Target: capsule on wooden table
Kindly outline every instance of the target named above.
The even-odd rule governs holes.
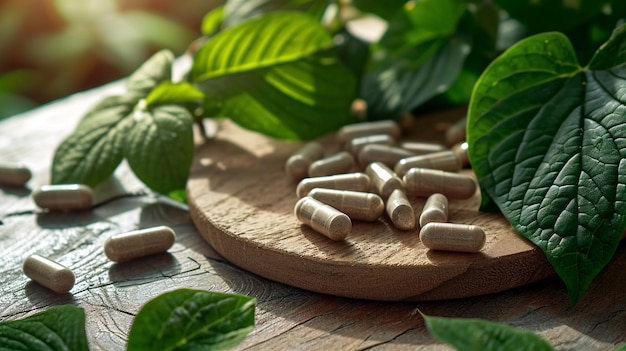
[[[337,141],[343,144],[352,139],[366,135],[383,134],[391,135],[395,140],[401,137],[401,130],[398,124],[392,120],[382,120],[380,121],[372,121],[346,125],[342,127],[337,131],[336,136]]]
[[[314,177],[325,176],[349,172],[356,166],[356,162],[352,154],[347,151],[341,151],[328,157],[317,160],[310,165],[308,171],[308,177]]]
[[[463,168],[466,168],[470,166],[469,158],[468,153],[468,146],[467,142],[463,142],[461,143],[455,144],[451,149],[455,154],[459,160],[460,163]]]
[[[26,167],[22,165],[16,164],[8,164],[0,163],[0,185],[4,185],[14,187],[22,187],[31,179],[32,175],[31,171]]]
[[[477,187],[476,182],[473,177],[463,174],[438,170],[421,168],[411,168],[403,178],[404,183],[407,194],[411,196],[426,197],[436,193],[440,193],[444,195],[449,199],[467,199],[472,197],[476,193]]]
[[[89,186],[81,184],[60,184],[56,185],[46,185],[42,186],[32,194],[33,200],[39,207],[56,211],[65,211],[86,210],[92,207],[94,194],[92,189]]]
[[[406,141],[399,144],[399,147],[408,151],[409,151],[415,155],[423,155],[447,150],[447,148],[443,145],[435,143],[422,142],[412,141]]]
[[[324,153],[322,145],[317,142],[308,142],[289,157],[285,164],[285,170],[288,176],[294,180],[298,181],[306,177],[308,173],[310,165],[315,161],[320,159],[323,157]]]
[[[311,197],[307,196],[300,199],[296,204],[293,212],[300,222],[310,227],[314,230],[333,240],[338,241],[345,239],[352,229],[352,223],[349,217],[345,214],[331,206],[326,204]]]
[[[391,194],[387,200],[386,205],[386,211],[389,217],[396,228],[402,230],[409,230],[415,228],[416,222],[414,210],[405,193],[401,189],[396,189]]]
[[[117,262],[123,262],[150,255],[166,252],[175,242],[175,232],[170,228],[166,226],[158,226],[114,235],[107,239],[104,244],[104,254],[111,260]]]
[[[393,191],[397,189],[404,190],[403,181],[387,166],[380,162],[373,162],[368,165],[366,169],[366,173],[370,178],[373,190],[384,199],[388,198]]]
[[[325,188],[341,190],[366,191],[370,189],[370,178],[367,174],[360,172],[352,172],[354,173],[349,173],[327,176],[306,178],[300,181],[296,189],[297,197],[301,198],[307,195],[313,188]]]
[[[54,261],[38,255],[31,255],[24,260],[23,265],[23,271],[25,275],[34,281],[57,293],[62,294],[68,293],[74,285],[75,281],[75,277],[72,271],[68,268]]]
[[[436,193],[429,196],[420,215],[419,219],[419,223],[421,227],[422,227],[431,222],[447,222],[448,218],[448,200],[446,196],[440,193]]]
[[[363,136],[352,139],[345,144],[345,149],[350,152],[354,155],[358,155],[363,148],[368,145],[386,145],[391,146],[395,144],[396,140],[392,136],[385,134],[377,134],[375,135],[371,135]]]
[[[399,160],[395,165],[394,170],[400,177],[407,173],[410,168],[426,168],[444,170],[442,171],[459,172],[462,168],[461,163],[454,152],[450,150],[447,150],[423,155],[412,156]]]
[[[315,188],[307,195],[344,213],[353,220],[370,221],[375,221],[382,215],[385,209],[384,202],[381,197],[374,193],[360,192],[342,190]]]
[[[361,167],[365,167],[372,162],[380,162],[391,168],[395,166],[397,162],[405,158],[415,156],[415,154],[405,149],[388,145],[372,144],[364,146],[358,154],[357,158]]]
[[[447,129],[444,136],[446,145],[451,146],[466,140],[467,120],[467,116],[464,116],[457,121]]]
[[[424,246],[431,250],[438,250],[475,253],[480,251],[483,247],[486,240],[486,236],[484,231],[480,226],[462,224],[448,223],[444,223],[430,222],[420,229],[420,239]]]

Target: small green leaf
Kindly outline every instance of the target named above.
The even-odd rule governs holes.
[[[615,351],[626,351],[626,343],[619,345],[614,349],[612,350]]]
[[[189,83],[187,82],[174,83],[169,81],[164,81],[157,86],[150,92],[146,98],[146,106],[149,108],[159,105],[168,104],[184,104],[190,102],[201,102],[204,98],[204,94]]]
[[[164,81],[171,81],[172,73],[172,66],[174,59],[174,54],[168,50],[161,50],[151,57],[128,78],[126,85],[129,94],[140,98],[147,96],[158,84]]]
[[[211,35],[218,31],[224,20],[224,7],[225,6],[221,5],[216,7],[207,13],[202,20],[201,31],[203,35]]]
[[[85,316],[84,309],[69,305],[65,305],[51,308],[45,311],[41,312],[20,320],[0,322],[0,349],[5,350],[22,350],[26,351],[30,350],[35,351],[49,350],[68,351],[87,351],[88,349],[85,327]]]
[[[240,295],[216,293],[206,291],[186,289],[179,289],[159,296],[144,305],[134,320],[130,330],[127,351],[142,350],[225,350],[234,346],[241,342],[254,327],[254,314],[256,302],[254,298]]]
[[[563,34],[547,33],[528,38],[512,47],[490,65],[476,84],[468,114],[468,132],[469,156],[483,194],[483,205],[492,199],[519,233],[540,247],[567,286],[572,305],[578,301],[593,279],[612,258],[626,225],[626,121],[623,117],[626,109],[626,97],[622,88],[626,83],[626,65],[621,48],[626,41],[626,32],[623,27],[616,30],[612,38],[597,54],[589,68],[580,67],[571,44]]]
[[[478,319],[471,319],[449,318],[427,316],[423,315],[430,333],[438,340],[451,345],[460,351],[515,351],[520,349],[538,351],[550,351],[554,349],[547,341],[534,333],[500,324]]]
[[[72,183],[78,183],[95,186],[110,176],[122,160],[125,134],[132,125],[132,119],[128,118],[134,107],[136,99],[119,96],[113,96],[105,99],[88,112],[79,124],[74,132],[61,143],[55,152],[52,166],[51,183],[55,184]]]
[[[151,109],[136,109],[133,113],[134,124],[126,139],[124,154],[130,166],[139,179],[155,191],[165,194],[185,187],[193,157],[194,148],[193,141],[192,118],[190,114],[185,108],[175,105],[161,105]]]

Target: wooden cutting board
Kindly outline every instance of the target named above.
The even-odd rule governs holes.
[[[225,258],[241,268],[272,280],[311,291],[346,297],[387,301],[408,300],[441,300],[495,293],[538,281],[555,274],[541,250],[516,233],[501,214],[477,212],[480,194],[469,200],[451,200],[449,204],[449,222],[482,225],[488,237],[481,253],[459,253],[427,250],[419,241],[419,229],[404,231],[395,229],[386,215],[377,222],[353,222],[353,230],[345,241],[335,242],[299,223],[292,211],[296,202],[296,183],[287,177],[284,170],[285,160],[303,144],[274,140],[242,129],[230,122],[224,121],[216,138],[198,147],[187,190],[188,201],[193,221],[204,239]],[[463,112],[449,111],[415,118],[416,125],[407,138],[413,140],[442,142],[445,131]],[[336,146],[332,134],[321,139],[331,153]],[[426,199],[418,198],[412,200],[418,218]]]

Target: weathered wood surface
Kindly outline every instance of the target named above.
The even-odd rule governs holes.
[[[127,334],[134,315],[147,300],[163,292],[183,287],[251,295],[258,299],[255,329],[237,350],[427,350],[450,349],[437,343],[430,337],[418,312],[440,316],[482,318],[535,331],[563,350],[609,350],[626,339],[626,247],[622,244],[613,260],[594,282],[577,306],[570,307],[564,285],[555,277],[500,293],[470,298],[429,302],[377,302],[337,297],[309,292],[277,283],[247,272],[227,262],[209,246],[193,225],[189,212],[152,195],[121,198],[88,212],[76,214],[47,214],[38,212],[30,197],[32,190],[47,182],[53,148],[73,129],[83,112],[104,94],[120,91],[121,85],[116,84],[76,96],[21,116],[0,122],[0,160],[25,162],[35,174],[26,189],[0,188],[0,255],[0,321],[18,319],[58,304],[73,304],[85,308],[89,343],[92,350],[124,350]],[[107,237],[116,233],[153,225],[171,225],[178,234],[177,242],[169,253],[126,264],[115,264],[107,260],[102,251],[102,245]],[[77,284],[68,295],[57,295],[29,281],[20,271],[23,258],[35,253],[50,257],[72,268],[77,277]],[[97,189],[99,200],[122,194],[146,191],[124,166],[116,172],[115,180]]]

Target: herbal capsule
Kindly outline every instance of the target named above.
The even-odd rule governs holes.
[[[374,144],[379,145],[386,145],[390,146],[396,143],[395,139],[389,135],[385,134],[377,134],[375,135],[370,135],[358,137],[351,140],[346,143],[345,149],[349,151],[354,155],[358,155],[359,153],[365,146]]]
[[[308,177],[314,177],[325,176],[347,172],[351,170],[355,167],[356,163],[352,154],[346,151],[340,151],[338,153],[311,163],[308,170]]]
[[[321,159],[323,156],[323,147],[317,142],[309,142],[299,149],[287,159],[285,166],[285,170],[288,176],[297,181],[301,180],[307,176],[310,165],[315,161]]]
[[[90,208],[93,203],[93,190],[88,186],[81,184],[60,184],[58,185],[44,185],[34,192],[32,196],[34,201],[39,207],[51,210],[67,211],[78,210],[85,210]]]
[[[461,170],[461,164],[455,153],[450,150],[442,151],[428,154],[409,157],[399,160],[394,167],[395,172],[400,176],[402,176],[407,173],[410,168],[424,168],[437,169],[445,171],[456,172]]]
[[[466,142],[462,142],[457,144],[453,146],[451,150],[453,151],[459,160],[460,163],[463,168],[469,167],[470,165],[468,154],[468,145]]]
[[[111,260],[117,262],[122,262],[167,251],[175,243],[175,232],[170,228],[166,226],[159,226],[115,235],[107,239],[104,244],[104,251],[106,256]]]
[[[402,159],[415,156],[415,154],[407,150],[397,147],[386,145],[373,144],[364,146],[359,153],[357,158],[361,167],[364,167],[373,162],[380,162],[391,168],[392,168]]]
[[[403,190],[404,188],[402,180],[387,166],[380,162],[373,162],[368,165],[366,169],[366,173],[370,178],[374,192],[381,196],[384,199],[388,198],[393,191],[397,189]]]
[[[34,281],[60,294],[64,294],[70,291],[74,285],[75,281],[75,277],[72,271],[68,268],[56,262],[38,255],[31,255],[24,260],[23,265],[23,271],[25,275]]]
[[[467,121],[467,117],[465,116],[452,125],[446,130],[445,135],[445,142],[447,146],[452,146],[465,140],[466,138]]]
[[[296,189],[296,193],[299,198],[306,196],[313,188],[325,188],[342,190],[363,191],[369,190],[370,186],[370,178],[367,174],[360,172],[356,172],[354,173],[350,173],[335,175],[318,177],[306,178],[300,181]]]
[[[353,220],[374,221],[380,218],[385,209],[384,202],[381,197],[376,194],[370,193],[331,189],[315,188],[307,195],[344,213]]]
[[[403,178],[407,194],[412,196],[425,197],[435,193],[440,193],[444,195],[449,199],[464,199],[471,198],[475,194],[477,187],[475,180],[470,176],[458,173],[430,169],[418,168],[412,168]]]
[[[27,167],[20,165],[0,164],[0,185],[5,185],[13,187],[22,187],[30,180],[32,176],[31,171]]]
[[[432,222],[425,225],[420,231],[420,239],[424,246],[431,250],[439,250],[463,252],[479,252],[485,244],[486,238],[484,230],[480,226],[461,224]]]
[[[391,136],[395,139],[399,139],[401,132],[399,125],[395,121],[389,120],[382,120],[380,121],[365,122],[347,125],[342,127],[337,131],[336,138],[339,142],[343,144],[352,139],[366,135],[381,134],[386,134]]]
[[[391,194],[387,200],[386,207],[386,211],[388,215],[395,227],[401,230],[409,230],[415,228],[416,222],[414,210],[405,193],[401,189],[396,189]]]
[[[349,217],[345,214],[336,209],[313,198],[307,196],[299,200],[296,204],[294,209],[294,213],[298,220],[318,232],[333,240],[337,241],[345,239],[352,229],[352,223]]]
[[[421,142],[411,141],[402,142],[399,146],[401,148],[411,152],[414,155],[423,155],[446,150],[446,147],[440,144],[434,143]]]
[[[446,196],[440,193],[436,193],[429,196],[420,215],[419,222],[420,226],[422,227],[431,222],[447,222],[448,218],[448,200]]]

